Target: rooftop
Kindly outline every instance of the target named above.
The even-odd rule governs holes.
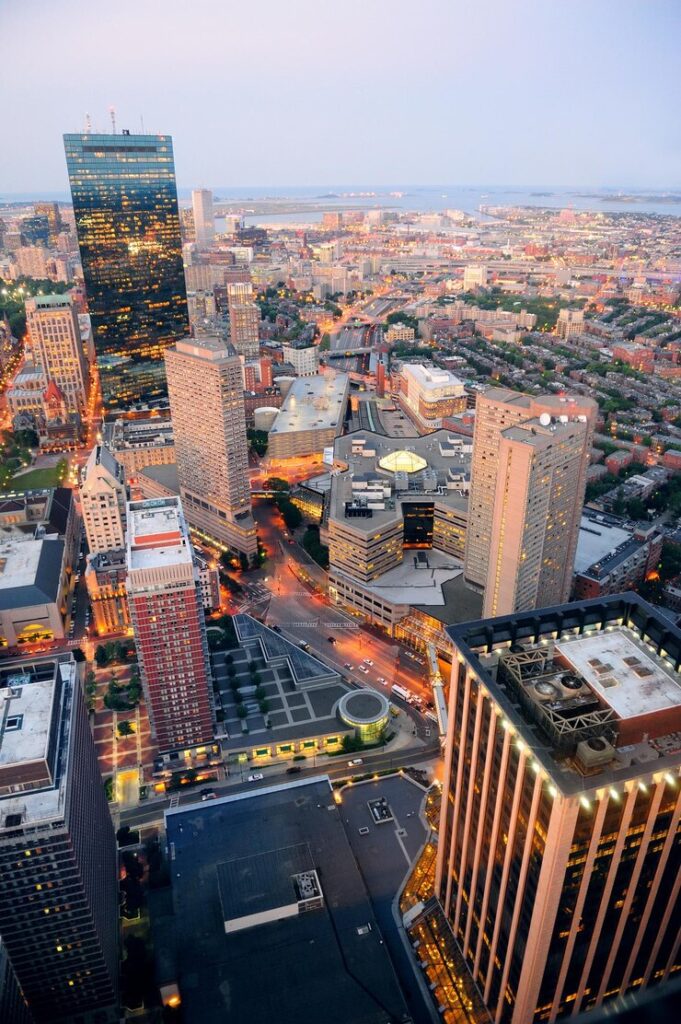
[[[130,570],[155,568],[178,563],[192,564],[192,552],[179,498],[162,498],[128,503],[127,519],[127,538],[128,566]]]
[[[171,421],[154,418],[143,420],[127,420],[120,417],[110,425],[105,425],[107,432],[107,443],[114,451],[140,448],[169,446],[173,444],[173,427]]]
[[[334,800],[328,778],[324,776],[244,793],[166,812],[175,917],[176,972],[186,1024],[221,1024],[228,1017],[240,1021],[275,1021],[285,1024],[382,1024],[409,1019],[398,983]],[[230,914],[246,916],[252,907],[266,910],[284,901],[290,905],[290,876],[311,862],[321,884],[323,900],[314,910],[274,920],[233,933],[225,931],[225,918]],[[163,936],[168,944],[174,937],[167,928]],[[225,884],[240,878],[239,888]]]
[[[65,541],[52,537],[36,539],[14,536],[0,543],[0,610],[11,610],[56,602],[59,590]]]
[[[327,373],[295,379],[280,409],[270,433],[279,433],[303,431],[315,429],[337,429],[345,412],[345,403],[349,381],[348,374],[328,372]]]
[[[402,367],[401,371],[403,375],[411,376],[423,391],[433,390],[445,388],[464,395],[464,384],[461,380],[448,370],[426,364],[405,363]]]
[[[575,562],[575,573],[582,573],[599,563],[622,545],[628,544],[632,539],[632,532],[626,528],[626,524],[623,520],[601,513],[594,513],[586,509],[581,518]]]
[[[649,771],[677,770],[681,763],[681,631],[652,606],[633,592],[448,627],[447,631],[455,647],[472,668],[501,711],[507,727],[528,745],[535,759],[562,793],[572,793],[637,778]]]

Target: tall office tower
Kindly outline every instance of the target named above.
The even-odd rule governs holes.
[[[125,547],[126,501],[125,470],[104,445],[98,444],[93,449],[82,471],[80,494],[81,510],[89,549],[91,555]]]
[[[560,578],[569,580],[572,571],[597,407],[593,400],[574,396],[530,396],[500,388],[492,388],[477,398],[476,408],[469,516],[465,555],[464,578],[469,585],[488,594],[486,606],[498,608],[497,614],[534,606],[525,602],[548,603],[567,599],[569,589],[561,591],[556,565],[563,567]],[[547,417],[549,432],[565,441],[562,458],[550,448],[550,441],[543,440]],[[574,444],[566,439],[574,434],[583,437],[579,455]],[[520,435],[505,432],[527,425]],[[504,585],[496,586],[498,573],[503,573]],[[524,490],[518,475],[522,466]],[[506,603],[518,600],[515,609]],[[541,519],[541,509],[548,514]],[[543,600],[545,587],[548,602]]]
[[[248,556],[257,552],[256,529],[252,519],[248,467],[248,457],[241,362],[219,339],[203,339],[199,342],[182,341],[166,352],[166,365],[180,492],[187,521],[198,532]]]
[[[27,323],[34,360],[41,369],[46,380],[53,380],[63,393],[70,412],[84,413],[87,405],[88,371],[77,313],[69,295],[42,295],[25,300]]]
[[[197,568],[179,497],[129,502],[127,516],[127,595],[143,686],[153,734],[161,751],[170,751],[210,742],[214,736],[210,667],[203,607]]]
[[[238,354],[243,355],[246,360],[257,359],[259,354],[259,329],[260,313],[259,308],[253,300],[253,290],[251,282],[227,282],[227,291],[231,342]]]
[[[213,196],[211,190],[201,189],[192,191],[192,202],[195,230],[196,243],[199,248],[207,248],[213,240],[215,232],[214,223]]]
[[[131,406],[163,402],[166,397],[163,357],[164,348],[188,333],[188,320],[172,142],[170,135],[123,135],[64,135],[64,139],[77,233],[105,408],[107,412],[128,410]]]
[[[556,1020],[596,1008],[623,995],[661,983],[681,968],[678,926],[681,912],[679,871],[681,799],[681,631],[637,595],[630,593],[447,628],[453,653],[435,889],[439,905],[414,924],[427,960],[445,961],[428,954],[429,941],[447,951],[445,971],[451,970],[454,990],[464,990],[472,1003],[470,1019],[519,1024]]]
[[[70,654],[8,662],[0,672],[0,937],[35,1023],[117,1021],[119,917],[116,843],[80,683],[77,664]]]
[[[64,226],[61,215],[58,202],[47,201],[49,202],[39,202],[34,205],[35,217],[44,217],[48,220],[49,236],[49,243],[53,246],[57,244],[58,237]]]

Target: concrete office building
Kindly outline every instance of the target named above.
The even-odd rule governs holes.
[[[569,339],[571,336],[583,333],[584,329],[584,314],[583,310],[560,309],[556,326],[556,334],[563,339]]]
[[[349,386],[349,375],[341,373],[328,372],[322,375],[295,379],[288,392],[275,421],[269,432],[268,454],[271,460],[280,460],[308,455],[321,455],[325,447],[331,446],[341,432],[346,411]]]
[[[88,369],[76,311],[70,295],[41,295],[26,300],[25,306],[30,343],[36,366],[41,370],[45,381],[53,380],[63,393],[69,412],[83,414],[87,406],[88,390]]]
[[[586,506],[582,513],[575,561],[574,596],[579,599],[594,598],[638,587],[652,570],[656,569],[661,557],[664,534],[656,524],[633,523]]]
[[[450,372],[431,365],[409,363],[401,366],[398,399],[401,406],[421,429],[435,430],[441,427],[443,418],[462,412],[466,409],[467,398],[463,382]]]
[[[546,396],[532,397],[500,388],[492,388],[477,397],[471,487],[464,573],[467,584],[485,592],[485,614],[499,614],[568,600],[597,406],[590,398]]]
[[[452,627],[448,631],[454,648],[434,902],[411,910],[410,935],[426,961],[429,947],[439,952],[460,997],[470,999],[471,1019],[520,1024],[556,1020],[611,1004],[621,995],[661,984],[679,969],[679,819],[681,815],[681,631],[637,595],[625,594]]]
[[[127,513],[127,589],[129,609],[139,661],[140,672],[153,735],[161,751],[177,750],[211,742],[213,737],[212,683],[202,600],[194,557],[180,501],[177,497],[129,503]]]
[[[119,917],[116,844],[76,665],[71,653],[54,657],[18,660],[5,664],[0,671],[0,857],[0,936],[35,1024],[118,1023]]]
[[[334,468],[328,500],[329,592],[332,599],[360,614],[389,633],[414,644],[423,631],[411,618],[417,606],[440,612],[451,621],[459,621],[458,607],[470,608],[472,595],[475,615],[480,613],[480,602],[463,585],[462,564],[467,523],[467,492],[469,481],[470,443],[441,430],[420,438],[389,438],[361,430],[337,439],[334,448]],[[401,628],[409,616],[409,629]]]
[[[230,340],[236,352],[247,360],[257,359],[259,354],[259,333],[260,311],[253,299],[253,287],[251,282],[231,281],[227,283],[227,292],[230,332]]]
[[[125,547],[125,521],[126,490],[124,470],[105,446],[98,444],[93,449],[87,462],[83,468],[80,492],[82,514],[90,555]]]
[[[199,342],[181,341],[166,354],[167,376],[174,432],[179,488],[187,521],[193,529],[226,547],[252,557],[257,551],[257,538],[251,508],[248,468],[248,454],[240,361],[219,339],[203,339]]]
[[[170,421],[157,418],[138,420],[128,420],[120,418],[105,426],[104,441],[118,463],[123,466],[127,481],[141,470],[150,465],[167,465],[175,462],[173,425]]]
[[[464,267],[463,282],[464,291],[473,289],[486,287],[488,275],[486,266],[481,264],[471,264]]]
[[[192,205],[194,221],[196,245],[200,248],[209,247],[215,236],[213,201],[212,191],[206,189],[192,190]]]

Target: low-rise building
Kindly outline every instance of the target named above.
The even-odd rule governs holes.
[[[268,455],[273,461],[308,455],[321,454],[325,448],[331,445],[341,432],[346,410],[349,385],[349,375],[342,373],[328,372],[324,374],[294,380],[272,427],[269,432]]]
[[[30,538],[19,535],[0,541],[0,647],[13,647],[41,641],[50,641],[64,637],[64,621],[68,588],[68,579],[64,540],[54,536]]]
[[[174,463],[175,459],[173,428],[171,421],[155,418],[144,420],[128,420],[120,418],[105,426],[105,443],[117,460],[124,468],[127,481],[140,470],[148,466]]]
[[[317,375],[319,371],[319,351],[316,345],[300,347],[285,344],[282,347],[283,361],[292,365],[295,372],[299,377],[307,377]]]
[[[632,524],[623,519],[586,507],[583,512],[580,526],[575,563],[574,596],[579,599],[593,598],[635,589],[657,565],[661,557],[663,535],[656,526],[641,524]]]
[[[449,371],[425,364],[413,364],[405,363],[401,368],[398,398],[401,406],[421,428],[433,430],[441,428],[443,418],[462,412],[466,409],[467,398],[463,382]]]

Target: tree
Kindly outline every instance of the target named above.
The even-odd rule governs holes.
[[[287,498],[279,497],[277,500],[277,505],[280,510],[286,526],[289,530],[293,530],[302,524],[302,515],[297,507]]]
[[[98,645],[95,651],[95,661],[99,668],[103,668],[108,664],[109,658],[108,654],[105,647],[101,645]]]
[[[248,713],[246,706],[242,703],[239,703],[236,708],[237,716],[242,720],[246,718]]]
[[[239,552],[239,559],[241,570],[245,572],[248,570],[250,565],[248,557],[244,552]]]
[[[277,491],[283,491],[288,492],[290,489],[290,485],[285,479],[277,477],[270,477],[265,482],[266,489]]]
[[[267,714],[269,707],[269,703],[267,699],[263,699],[259,701],[259,708],[262,714]]]
[[[130,721],[125,720],[118,722],[118,732],[121,737],[129,736],[134,734],[134,730]]]
[[[265,699],[266,695],[265,688],[261,685],[257,685],[255,692],[255,698],[259,701]]]

